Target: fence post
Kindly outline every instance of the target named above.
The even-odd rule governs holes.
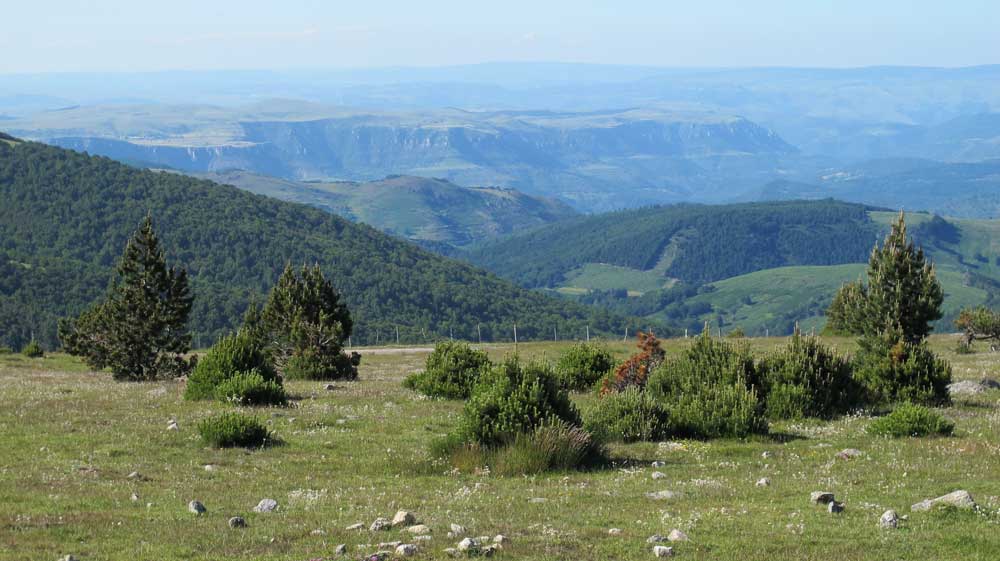
[[[477,323],[477,331],[479,344],[481,345],[482,343],[481,327],[481,323]]]
[[[515,355],[517,355],[518,342],[517,333],[516,322],[514,322],[513,327],[514,340],[515,350]]]
[[[588,343],[590,341],[589,326],[588,324],[586,327],[586,339]]]

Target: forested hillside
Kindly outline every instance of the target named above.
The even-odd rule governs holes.
[[[169,262],[182,264],[190,272],[196,299],[191,319],[196,343],[205,344],[238,321],[250,298],[268,289],[287,262],[319,263],[346,299],[356,319],[354,344],[394,340],[397,325],[403,343],[450,336],[475,339],[479,323],[484,339],[510,339],[515,321],[521,338],[581,336],[588,324],[592,333],[623,331],[627,321],[611,314],[528,291],[467,265],[440,257],[374,230],[304,205],[283,202],[186,176],[140,170],[106,159],[31,142],[15,143],[0,142],[0,311],[0,343],[19,346],[34,334],[48,346],[54,345],[56,318],[78,312],[102,293],[128,236],[148,212],[163,242]]]
[[[806,201],[711,206],[697,205],[679,205],[613,212],[570,220],[477,248],[469,253],[470,260],[528,287],[558,287],[570,272],[587,264],[613,265],[639,271],[651,271],[664,278],[700,284],[770,268],[795,265],[829,265],[864,261],[880,228],[869,219],[864,206],[833,201]]]

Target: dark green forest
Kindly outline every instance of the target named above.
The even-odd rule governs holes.
[[[620,211],[568,220],[496,242],[482,245],[469,252],[468,258],[475,263],[529,287],[554,287],[564,280],[566,273],[586,263],[603,263],[645,270],[662,267],[664,275],[697,285],[769,268],[798,265],[830,265],[865,261],[881,229],[868,218],[866,206],[829,200],[721,205],[715,206],[685,204]]]
[[[483,340],[510,340],[515,322],[520,339],[582,337],[588,324],[592,334],[615,334],[647,326],[604,311],[525,290],[469,265],[447,259],[364,226],[303,205],[279,201],[218,184],[174,174],[135,169],[112,160],[31,142],[0,145],[0,343],[18,347],[34,336],[51,349],[56,343],[56,319],[77,314],[104,293],[126,240],[149,212],[166,251],[168,262],[188,269],[195,297],[191,325],[195,346],[206,346],[237,323],[251,298],[261,299],[287,263],[318,263],[347,301],[355,320],[353,344],[394,343],[398,327],[400,342],[411,343],[450,337],[477,340],[481,329]]]

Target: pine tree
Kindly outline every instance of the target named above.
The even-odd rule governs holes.
[[[340,299],[340,295],[324,276],[317,264],[312,267],[303,266],[298,275],[289,263],[272,290],[260,316],[261,331],[266,339],[273,357],[285,375],[291,378],[324,379],[355,378],[360,357],[355,352],[348,356],[343,352],[343,344],[352,333],[353,323],[348,308]]]
[[[116,380],[147,380],[184,373],[189,367],[182,355],[189,350],[191,339],[185,327],[194,300],[189,291],[187,273],[183,268],[167,267],[159,241],[153,230],[151,217],[147,216],[140,227],[130,239],[117,266],[115,278],[104,300],[73,321],[60,321],[60,336],[66,351],[83,357],[92,368],[110,367]]]
[[[907,343],[917,343],[925,339],[933,329],[931,323],[942,317],[943,290],[937,279],[934,266],[926,260],[923,250],[914,246],[913,241],[908,238],[904,214],[900,214],[880,248],[877,243],[870,256],[867,283],[858,282],[845,284],[838,292],[828,312],[831,330],[867,336],[876,336],[892,330],[900,332]]]

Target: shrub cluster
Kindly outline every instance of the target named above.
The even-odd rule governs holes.
[[[490,362],[485,352],[472,349],[468,344],[451,341],[437,343],[431,354],[427,357],[424,371],[412,375],[404,380],[404,386],[429,396],[450,399],[464,399],[469,397],[482,372],[490,367]]]
[[[221,400],[239,405],[265,405],[282,406],[287,404],[287,395],[282,385],[276,379],[266,380],[257,369],[246,372],[239,372],[221,382],[216,389],[216,397]]]
[[[884,403],[909,402],[930,405],[947,404],[950,400],[948,386],[951,382],[952,374],[950,365],[945,361],[936,357],[925,342],[909,342],[895,337],[890,333],[885,336],[861,338],[860,349],[854,361],[854,378],[863,386],[868,403]]]
[[[647,392],[637,387],[629,387],[620,392],[612,392],[601,397],[586,416],[585,427],[602,441],[620,441],[627,442],[660,440],[670,434],[669,410],[659,401],[655,399]]]
[[[760,363],[761,379],[767,415],[773,419],[794,419],[806,417],[828,417],[845,412],[858,403],[859,391],[853,379],[850,362],[824,346],[814,337],[803,337],[796,331],[787,347],[767,354]]]
[[[268,443],[271,439],[271,435],[264,425],[256,418],[236,412],[227,412],[205,419],[198,424],[198,430],[204,444],[218,448],[231,447],[259,447]]]
[[[902,403],[889,414],[870,423],[866,429],[869,434],[896,438],[907,437],[919,437],[931,435],[939,435],[946,436],[952,434],[955,426],[952,422],[928,408],[910,403]]]
[[[607,349],[588,343],[579,343],[567,350],[559,359],[556,365],[556,372],[563,387],[569,390],[578,391],[584,391],[591,388],[614,368],[615,363],[613,355]]]
[[[184,397],[189,400],[212,399],[228,399],[240,392],[247,392],[241,398],[253,396],[264,397],[270,401],[259,404],[272,404],[276,400],[282,403],[286,400],[275,395],[284,392],[270,358],[261,345],[260,341],[243,330],[236,333],[220,338],[197,364],[187,381]],[[231,381],[240,374],[240,381]],[[249,402],[245,404],[257,404]]]
[[[24,356],[30,358],[40,358],[44,356],[44,352],[40,345],[35,339],[31,339],[25,346],[21,351]]]

